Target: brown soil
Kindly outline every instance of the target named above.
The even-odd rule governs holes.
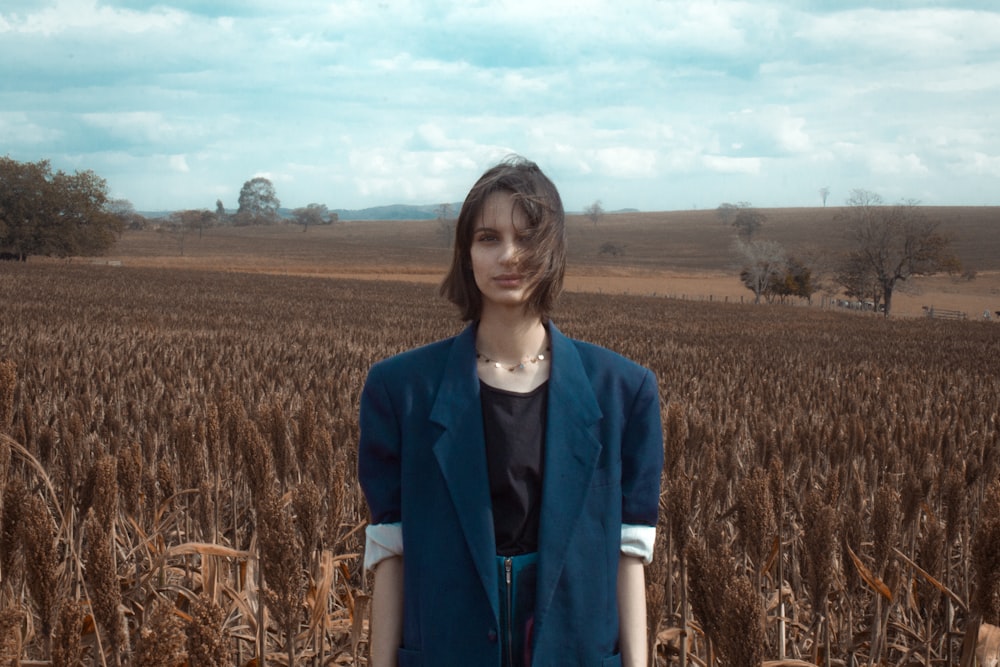
[[[449,237],[437,221],[358,221],[308,229],[292,226],[218,228],[178,235],[163,231],[126,232],[111,254],[97,262],[157,267],[203,269],[257,273],[395,280],[437,283],[450,260]],[[565,286],[571,291],[657,295],[689,299],[752,302],[752,294],[741,284],[731,247],[733,234],[713,210],[663,213],[606,214],[597,226],[577,215],[568,218],[569,268]],[[923,316],[925,307],[962,311],[972,320],[1000,309],[1000,207],[931,207],[925,212],[941,221],[941,231],[950,237],[963,266],[976,274],[972,280],[946,276],[920,277],[905,284],[894,296],[893,313],[902,316]],[[763,234],[783,244],[791,252],[819,263],[846,247],[836,219],[839,208],[768,209]],[[831,298],[816,294],[813,305],[827,305]]]

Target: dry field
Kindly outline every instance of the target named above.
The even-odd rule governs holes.
[[[448,240],[436,221],[359,221],[303,231],[298,227],[219,229],[179,236],[152,231],[126,233],[108,259],[134,266],[184,267],[278,274],[392,279],[431,283],[438,282],[449,260]],[[685,212],[608,214],[596,226],[583,217],[569,216],[569,257],[568,289],[572,291],[674,296],[678,298],[732,301],[750,300],[752,295],[738,280],[739,269],[731,250],[733,231],[721,222],[715,211],[689,211]],[[978,273],[974,281],[946,275],[915,279],[895,295],[894,314],[905,317],[923,316],[925,306],[962,311],[972,318],[980,318],[984,310],[1000,311],[1000,207],[929,207],[927,213],[938,220],[965,267]],[[761,236],[778,241],[795,254],[822,268],[831,255],[844,249],[844,240],[835,219],[840,208],[764,209],[768,218]],[[621,248],[621,255],[601,254],[601,248],[609,242]],[[823,294],[816,294],[815,305],[824,304]]]
[[[447,259],[444,247],[418,245],[395,225],[382,224],[384,241],[378,245],[349,226],[300,234],[311,243],[291,243],[287,231],[258,230],[185,239],[185,255],[162,253],[165,236],[148,233],[125,238],[117,266],[56,262],[0,263],[0,517],[0,665],[365,665],[367,582],[359,567],[366,512],[355,479],[358,395],[366,370],[375,359],[456,332],[462,325],[427,283],[331,278],[338,272],[378,275],[369,262],[389,258],[393,276],[420,276]],[[997,653],[1000,616],[1000,324],[881,318],[832,310],[580,293],[566,294],[554,318],[564,332],[618,350],[655,370],[661,385],[666,439],[662,522],[656,558],[648,570],[650,617],[657,665],[956,665]],[[595,260],[581,276],[620,271]],[[576,253],[585,254],[587,229],[577,229]],[[642,276],[647,269],[630,267],[623,277]],[[254,248],[273,240],[264,257]]]

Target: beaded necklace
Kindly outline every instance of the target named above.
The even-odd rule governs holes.
[[[546,360],[545,352],[523,360],[519,363],[509,366],[502,362],[488,357],[477,350],[476,353],[477,360],[482,363],[494,365],[497,368],[503,368],[510,372],[520,370],[524,370],[527,364],[537,364],[542,361]],[[545,350],[546,354],[549,350],[548,347]]]

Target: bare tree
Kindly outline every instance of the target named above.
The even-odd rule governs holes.
[[[172,212],[161,225],[161,229],[171,234],[177,242],[181,257],[185,254],[185,244],[188,234],[196,230],[199,232],[199,239],[206,218],[206,214],[211,215],[208,211],[193,209]]]
[[[826,206],[828,197],[830,193],[830,189],[829,186],[824,186],[819,189],[819,193],[821,197],[824,208]]]
[[[845,231],[852,246],[845,263],[852,266],[855,272],[874,280],[884,305],[885,317],[890,315],[893,294],[898,285],[913,276],[934,274],[943,271],[957,271],[960,264],[950,249],[950,241],[938,232],[939,221],[929,219],[915,201],[910,201],[888,206],[877,193],[857,188],[848,200],[846,209],[838,217],[845,223]]]
[[[787,260],[784,248],[778,242],[767,240],[745,240],[741,238],[736,240],[734,248],[741,260],[743,266],[740,277],[743,282],[755,295],[755,303],[759,303],[762,295],[766,294],[769,287],[787,270]]]
[[[600,200],[596,200],[584,209],[584,215],[591,220],[591,221],[595,227],[597,225],[604,213],[604,209]]]
[[[454,236],[455,224],[455,220],[453,216],[453,208],[451,204],[447,203],[442,203],[435,208],[436,216],[438,223],[437,233],[446,247],[451,244]]]
[[[147,224],[146,218],[137,212],[131,202],[126,199],[111,199],[105,205],[106,211],[120,220],[124,229],[135,230],[140,230],[145,228]]]

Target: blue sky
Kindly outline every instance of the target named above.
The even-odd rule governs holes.
[[[177,0],[149,3],[132,0],[4,0],[0,8],[0,153],[21,161],[48,159],[57,170],[92,169],[108,181],[112,196],[129,199],[139,210],[234,207],[243,182],[257,175],[271,179],[284,206],[296,207],[315,202],[348,209],[395,203],[429,204],[461,200],[481,171],[511,152],[536,160],[557,184],[570,211],[600,199],[606,209],[680,210],[746,200],[759,207],[821,205],[820,188],[829,187],[829,204],[841,204],[855,187],[876,191],[888,201],[911,199],[934,205],[1000,205],[1000,8],[994,0],[859,2],[850,1],[576,0],[425,1]]]

